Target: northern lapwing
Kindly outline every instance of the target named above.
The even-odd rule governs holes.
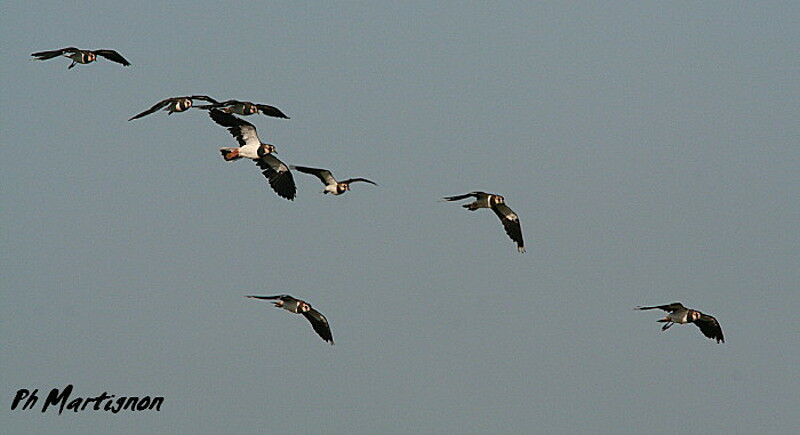
[[[296,187],[289,167],[273,155],[276,151],[275,145],[262,143],[257,134],[255,126],[244,120],[227,113],[212,108],[209,113],[210,117],[218,124],[227,128],[236,139],[241,147],[223,147],[219,149],[225,161],[233,161],[242,158],[252,159],[259,167],[274,191],[280,196],[289,200],[294,200],[296,193]]]
[[[314,330],[324,341],[328,342],[332,345],[335,344],[332,335],[329,324],[325,316],[316,310],[309,304],[302,300],[297,299],[287,294],[272,296],[245,296],[249,298],[268,300],[274,300],[274,306],[296,314],[302,314],[311,324]]]
[[[207,110],[210,109],[214,109],[231,114],[231,113],[246,116],[258,113],[261,113],[267,116],[286,119],[290,118],[276,107],[268,105],[236,100],[225,100],[227,101],[217,102],[207,105],[197,106],[198,108]]]
[[[73,47],[69,47],[56,50],[38,52],[30,54],[38,60],[48,60],[60,56],[64,56],[71,59],[72,63],[67,67],[71,70],[77,63],[82,64],[87,64],[93,62],[100,56],[117,63],[127,66],[131,65],[129,61],[124,58],[121,54],[114,50],[107,49],[91,50],[83,50]]]
[[[170,115],[177,112],[183,112],[194,106],[192,101],[197,100],[213,103],[217,101],[208,96],[200,95],[192,95],[194,96],[177,97],[173,97],[162,100],[150,108],[130,118],[129,121],[131,121],[151,114],[163,108]]]
[[[478,191],[474,191],[466,194],[446,197],[442,199],[446,201],[456,201],[465,199],[471,197],[475,198],[474,202],[462,205],[466,210],[474,211],[483,208],[488,208],[492,209],[501,221],[508,236],[517,244],[517,248],[520,253],[524,253],[525,249],[520,222],[517,214],[506,205],[504,197],[500,195]]]
[[[694,323],[707,338],[715,339],[717,343],[724,342],[724,338],[723,333],[719,324],[715,317],[708,315],[696,310],[687,308],[679,302],[675,302],[667,305],[653,306],[639,306],[634,309],[641,310],[661,309],[669,313],[662,319],[657,320],[666,324],[662,327],[662,331],[666,331],[675,323],[681,324]]]
[[[330,171],[325,169],[297,166],[292,165],[291,168],[300,172],[310,174],[316,176],[325,186],[325,187],[322,193],[325,194],[340,195],[350,190],[350,184],[354,182],[364,182],[376,185],[378,184],[365,178],[352,178],[340,181],[335,179]]]

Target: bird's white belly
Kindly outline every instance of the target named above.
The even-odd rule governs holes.
[[[73,53],[65,56],[67,57],[78,63],[85,64],[89,63],[90,61],[85,57],[83,53],[79,52],[75,53]]]
[[[259,147],[254,145],[246,145],[239,148],[239,156],[246,158],[255,159],[259,159],[258,150]]]
[[[687,316],[688,318],[688,311],[680,313],[671,313],[667,316],[672,322],[682,324],[688,323]]]

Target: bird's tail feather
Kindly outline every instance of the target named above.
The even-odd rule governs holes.
[[[224,147],[219,150],[225,160],[228,161],[236,160],[240,158],[239,153],[239,149],[237,148]]]

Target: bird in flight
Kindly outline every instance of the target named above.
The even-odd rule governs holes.
[[[273,155],[276,151],[275,145],[262,143],[257,134],[255,126],[244,120],[227,113],[214,109],[209,112],[210,117],[218,124],[227,128],[241,147],[223,147],[219,149],[225,161],[233,161],[242,158],[252,159],[259,167],[274,191],[280,196],[291,201],[296,197],[296,186],[289,167]]]
[[[173,97],[165,99],[157,103],[150,108],[130,118],[129,121],[131,121],[151,114],[163,108],[170,115],[176,112],[184,112],[193,106],[193,100],[199,100],[213,103],[217,101],[212,98],[202,95],[192,95],[194,96],[177,97]]]
[[[212,104],[197,106],[198,108],[206,110],[213,109],[222,111],[229,114],[233,113],[245,116],[258,113],[261,113],[267,116],[286,119],[290,118],[276,107],[268,105],[236,100],[227,100],[222,102],[212,102]]]
[[[107,49],[91,50],[83,50],[72,47],[69,47],[56,50],[36,52],[31,54],[38,60],[48,60],[60,56],[64,56],[71,59],[72,63],[68,66],[68,70],[74,67],[76,63],[83,64],[87,64],[93,62],[100,56],[117,63],[127,66],[132,65],[121,54],[114,50]]]
[[[661,331],[665,331],[676,323],[681,324],[694,323],[706,337],[713,339],[718,343],[725,341],[721,328],[716,318],[696,310],[687,308],[679,302],[675,302],[667,305],[651,306],[639,306],[634,309],[641,310],[661,309],[668,313],[664,318],[656,321],[665,323]]]
[[[517,244],[517,248],[520,253],[524,253],[525,250],[521,227],[518,215],[505,204],[505,200],[503,196],[479,191],[474,191],[466,194],[446,197],[442,198],[446,201],[459,201],[471,197],[475,198],[475,201],[461,206],[468,210],[473,211],[483,208],[489,208],[493,210],[500,220],[508,236]]]
[[[314,330],[324,341],[328,342],[332,345],[335,344],[332,335],[329,324],[325,316],[316,310],[309,304],[302,300],[297,299],[287,294],[282,295],[268,296],[245,296],[251,298],[265,300],[272,300],[275,307],[281,308],[295,314],[302,314],[311,324]]]
[[[322,193],[325,194],[340,195],[350,190],[350,184],[354,182],[364,182],[376,185],[376,183],[365,178],[354,178],[338,181],[335,179],[330,171],[325,169],[297,166],[292,165],[290,168],[304,173],[316,176],[325,186],[325,187]]]

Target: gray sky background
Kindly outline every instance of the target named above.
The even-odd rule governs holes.
[[[2,4],[2,210],[2,424],[10,433],[115,431],[205,433],[237,432],[368,433],[667,433],[688,428],[697,433],[787,433],[799,427],[800,295],[800,4],[796,2],[623,2],[505,3],[496,6],[443,2],[248,3],[191,1],[153,5],[116,1],[89,4],[7,1]],[[164,98],[191,93],[274,104],[293,118],[248,117],[288,163],[331,168],[335,175],[372,177],[380,187],[360,184],[343,197],[323,196],[317,179],[297,173],[298,197],[293,203],[277,197],[251,162],[224,163],[216,149],[235,142],[202,111],[125,120]],[[39,388],[40,394],[72,383],[78,395],[164,395],[161,413],[50,413],[9,411],[17,388]],[[521,217],[528,253],[520,256],[491,211],[470,212],[436,199],[477,189],[500,193]],[[659,312],[635,312],[632,306],[675,301],[716,315],[728,342],[718,346],[690,325],[660,333]],[[323,344],[304,319],[242,295],[285,293],[307,300],[329,318],[337,346]],[[32,63],[29,53],[69,46],[117,49],[133,63],[128,69],[104,60],[67,71],[68,59]]]

